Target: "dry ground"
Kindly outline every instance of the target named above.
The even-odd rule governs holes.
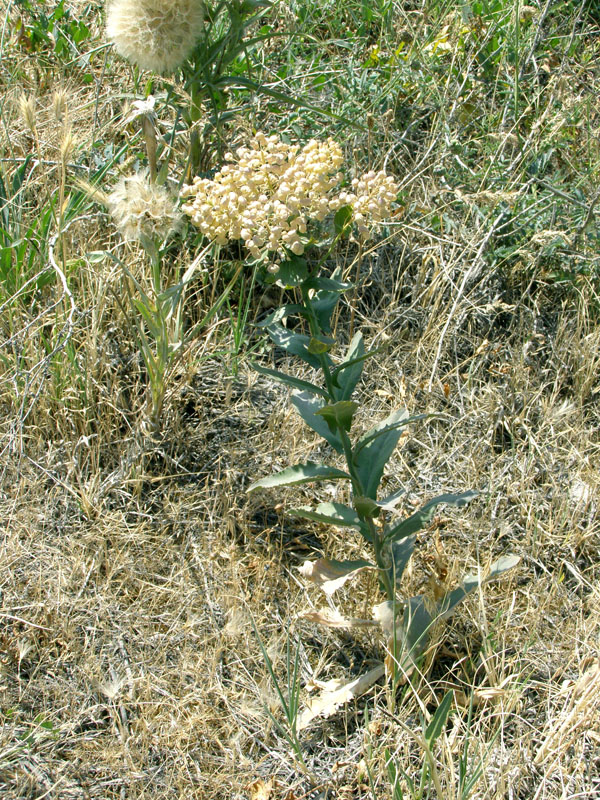
[[[287,742],[264,709],[282,719],[277,694],[259,645],[258,631],[281,682],[286,682],[286,645],[299,643],[302,700],[312,679],[353,678],[383,657],[383,644],[375,635],[325,631],[297,618],[323,601],[299,576],[297,566],[316,554],[359,558],[363,542],[350,533],[286,519],[284,506],[319,496],[311,490],[245,495],[249,483],[277,468],[317,455],[318,443],[292,409],[286,391],[254,373],[246,359],[232,375],[230,323],[225,313],[192,345],[171,381],[161,433],[149,438],[139,424],[143,397],[143,372],[130,325],[119,311],[119,272],[85,254],[119,244],[102,210],[90,203],[70,224],[65,247],[76,315],[58,283],[44,287],[26,306],[2,305],[1,485],[0,490],[0,783],[3,798],[269,800],[391,798],[390,762],[416,782],[425,756],[417,735],[447,689],[454,689],[454,709],[433,753],[446,800],[461,798],[461,764],[467,777],[480,775],[469,796],[489,800],[560,800],[600,797],[600,479],[600,339],[597,286],[590,276],[556,284],[536,274],[536,244],[506,273],[488,269],[482,257],[489,221],[468,213],[453,235],[401,221],[362,264],[361,291],[340,310],[338,334],[347,337],[350,303],[368,344],[383,350],[367,367],[359,390],[361,428],[400,405],[436,416],[409,429],[388,470],[387,485],[407,489],[403,514],[441,491],[480,490],[479,499],[461,512],[441,511],[420,538],[404,587],[410,595],[455,583],[464,573],[510,552],[521,556],[520,566],[466,601],[452,620],[437,630],[420,675],[394,695],[383,680],[355,703],[311,725],[300,737],[309,774],[302,773]],[[37,172],[27,174],[22,205],[25,215],[77,174],[61,178],[50,86],[42,86],[30,58],[22,55],[17,72],[3,61],[3,154],[11,170],[33,151]],[[99,64],[97,84],[65,83],[76,144],[84,152],[96,138],[117,143],[134,135],[119,128],[121,102]],[[448,202],[446,189],[422,165],[404,182],[427,207]],[[361,616],[380,599],[377,586],[365,577],[341,593],[340,607]],[[35,91],[39,108],[35,137],[18,114],[20,89]],[[203,303],[212,275],[190,300]],[[414,796],[401,780],[394,798]],[[597,269],[596,254],[581,248],[582,257]],[[340,252],[339,261],[353,271],[352,257]],[[251,315],[263,313],[257,299]]]

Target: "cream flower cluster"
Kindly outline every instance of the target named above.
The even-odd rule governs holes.
[[[163,241],[178,228],[181,220],[181,214],[174,199],[165,187],[149,182],[147,174],[141,173],[120,179],[106,199],[107,205],[115,223],[125,239],[138,241],[144,238]]]
[[[320,142],[312,139],[304,148],[282,142],[278,136],[258,133],[247,147],[240,147],[235,155],[227,154],[225,165],[212,180],[196,177],[192,184],[183,188],[182,196],[190,200],[181,207],[203,234],[220,244],[241,239],[252,255],[258,258],[269,252],[283,256],[286,250],[300,256],[304,250],[303,238],[310,220],[321,221],[330,213],[345,205],[352,205],[359,232],[364,236],[370,222],[381,222],[389,213],[390,206],[398,191],[395,182],[383,173],[369,173],[352,183],[353,192],[336,193],[343,179],[340,169],[343,163],[341,147],[331,138]]]
[[[184,187],[182,195],[194,199],[182,207],[203,234],[224,245],[229,240],[242,239],[252,255],[257,257],[265,251],[281,251],[286,248],[299,255],[305,250],[300,236],[307,231],[308,218],[323,219],[329,211],[329,194],[343,178],[337,171],[342,164],[343,158],[340,148],[331,138],[324,142],[311,141],[304,147],[283,143],[276,134],[268,137],[259,132],[247,147],[238,148],[236,155],[226,154],[227,163],[213,180],[195,178],[192,185]]]
[[[111,0],[107,13],[107,36],[114,43],[119,54],[142,68],[160,73],[172,72],[180,66],[190,55],[201,33],[204,16],[204,7],[203,0]]]
[[[391,205],[397,197],[399,187],[393,177],[389,176],[383,171],[376,172],[370,171],[361,177],[352,179],[352,192],[342,192],[337,199],[341,206],[347,205],[353,208],[353,220],[361,238],[368,238],[371,234],[373,223],[381,223],[390,215]]]

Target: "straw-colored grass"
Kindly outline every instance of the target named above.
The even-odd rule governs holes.
[[[160,432],[143,433],[146,380],[131,318],[123,312],[120,269],[99,251],[117,253],[143,281],[143,251],[122,245],[103,208],[78,192],[77,185],[106,163],[105,189],[144,160],[143,136],[121,108],[143,92],[143,83],[110,51],[99,51],[88,65],[27,48],[19,37],[16,6],[5,10],[0,82],[0,177],[10,197],[0,203],[22,278],[17,288],[5,274],[0,283],[0,787],[1,798],[279,800],[419,797],[416,787],[424,758],[422,729],[448,689],[455,693],[449,720],[431,755],[445,800],[463,800],[472,775],[471,797],[480,800],[564,800],[600,794],[600,478],[600,354],[596,190],[598,171],[598,53],[594,22],[579,3],[564,4],[563,16],[539,2],[531,30],[523,21],[520,124],[509,121],[508,55],[496,64],[495,78],[478,73],[469,41],[454,57],[477,77],[461,109],[451,109],[456,84],[447,60],[437,69],[425,46],[455,22],[446,2],[396,4],[367,24],[355,3],[273,10],[281,27],[294,16],[306,39],[290,42],[289,58],[273,45],[265,47],[262,79],[293,87],[339,114],[374,115],[365,132],[342,134],[342,124],[258,100],[252,109],[233,91],[239,115],[218,134],[229,143],[243,141],[253,125],[307,138],[318,130],[341,138],[348,155],[396,173],[403,186],[402,212],[362,263],[358,290],[341,306],[336,333],[345,342],[352,324],[380,354],[367,364],[359,390],[359,429],[404,404],[412,413],[436,413],[404,435],[386,477],[390,490],[406,488],[405,513],[441,491],[480,490],[480,498],[462,511],[442,510],[420,537],[404,582],[407,594],[437,592],[509,551],[520,556],[520,566],[468,598],[450,622],[437,626],[420,673],[394,695],[384,681],[330,717],[316,720],[301,736],[306,774],[269,714],[282,721],[277,692],[259,645],[258,632],[282,686],[286,684],[286,644],[299,647],[302,701],[315,681],[358,677],[384,656],[383,642],[374,634],[323,630],[298,618],[324,601],[305,585],[296,567],[315,555],[357,558],[363,555],[358,535],[285,518],[285,507],[320,496],[315,488],[244,494],[252,480],[316,454],[316,437],[300,422],[284,389],[252,371],[246,351],[269,364],[270,350],[249,324],[238,354],[226,304],[183,355],[169,381]],[[189,325],[200,319],[232,273],[223,253],[200,274],[187,299]],[[401,40],[423,43],[409,63],[373,75],[353,62],[378,44],[388,53]],[[381,598],[376,582],[364,575],[334,598],[349,613],[364,617]],[[83,53],[102,43],[101,10],[94,4],[66,3],[91,29]],[[250,303],[249,323],[280,302],[279,290],[260,288]],[[171,268],[189,265],[196,251],[192,233],[172,251]],[[172,174],[183,168],[184,136],[173,145]],[[68,219],[55,198],[82,197],[78,208]],[[66,93],[66,119],[56,120],[54,90]],[[22,117],[22,93],[34,99],[34,125]],[[333,256],[355,278],[354,250]],[[551,149],[549,168],[537,177],[531,162]],[[75,144],[61,163],[61,145],[70,129]],[[276,353],[277,364],[300,375],[299,366]],[[374,102],[389,96],[387,116]],[[19,264],[18,241],[30,242]],[[244,297],[231,295],[232,314]],[[437,797],[433,783],[420,796]]]

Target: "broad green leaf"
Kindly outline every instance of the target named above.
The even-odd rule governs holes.
[[[364,364],[365,354],[364,342],[361,332],[355,334],[349,346],[344,363],[340,365],[333,371],[332,376],[338,383],[340,390],[337,394],[339,400],[349,400],[360,378]]]
[[[343,471],[330,466],[317,464],[310,462],[304,464],[298,464],[287,468],[278,473],[268,476],[253,483],[247,490],[247,493],[259,488],[269,488],[277,486],[288,486],[325,480],[350,479],[350,475]]]
[[[283,349],[290,354],[297,356],[316,369],[321,369],[321,361],[320,357],[309,352],[308,347],[310,340],[308,336],[293,333],[283,326],[279,324],[273,324],[266,328],[269,335],[275,344]]]
[[[445,494],[434,498],[425,504],[423,507],[401,522],[391,527],[386,533],[385,538],[387,541],[396,542],[417,532],[425,527],[429,524],[435,513],[437,506],[441,504],[453,505],[459,507],[463,507],[474,498],[478,496],[478,492],[470,490],[461,494]]]
[[[349,433],[352,423],[353,416],[358,407],[357,403],[350,401],[339,401],[335,403],[326,405],[314,413],[324,418],[331,432],[335,434],[339,430],[344,430]]]
[[[380,437],[386,435],[390,432],[395,430],[402,429],[411,423],[425,419],[434,415],[430,414],[422,414],[410,416],[404,416],[408,413],[404,409],[400,409],[396,412],[393,412],[387,419],[373,428],[361,438],[355,447],[355,455],[359,453],[362,448],[367,446]],[[389,422],[394,416],[398,416],[397,420],[393,422]]]
[[[445,728],[452,705],[453,695],[453,691],[449,690],[445,695],[435,712],[430,722],[425,731],[425,740],[430,748],[439,737]]]
[[[406,489],[401,488],[384,498],[378,501],[378,504],[383,510],[392,511],[395,507],[406,494]]]
[[[476,575],[467,575],[463,580],[463,585],[453,590],[446,595],[438,605],[438,615],[442,618],[449,618],[458,604],[471,592],[476,588],[506,571],[511,569],[518,565],[520,558],[513,555],[508,555],[500,558],[490,566],[489,572],[483,577]]]
[[[341,269],[336,269],[331,278],[319,277],[313,277],[304,282],[305,289],[312,289],[316,292],[309,302],[318,322],[321,329],[325,334],[331,333],[331,318],[333,311],[339,300],[342,293],[352,286],[350,283],[345,283],[337,279],[341,274]]]
[[[323,417],[316,414],[325,404],[324,400],[320,397],[316,397],[311,393],[304,391],[302,392],[293,392],[291,399],[292,403],[308,426],[314,430],[334,448],[339,453],[343,453],[343,447],[339,437],[331,432],[327,423]]]
[[[407,411],[403,409],[392,413],[388,418],[372,429],[363,437],[359,441],[354,449],[353,458],[365,495],[375,500],[377,499],[377,489],[382,477],[384,468],[399,440],[403,427],[409,419]]]
[[[265,319],[258,323],[256,323],[256,327],[261,327],[265,328],[286,318],[295,314],[304,315],[306,312],[303,306],[298,304],[287,304],[282,306],[281,306],[267,316]]]
[[[338,209],[334,217],[334,226],[336,234],[341,234],[352,224],[353,211],[351,206],[347,205]]]
[[[281,262],[277,275],[277,280],[286,288],[290,288],[297,287],[307,279],[309,273],[307,261],[302,257],[291,254],[285,261]]]
[[[350,507],[340,503],[330,502],[318,504],[315,509],[309,506],[293,509],[287,512],[290,516],[297,516],[313,520],[332,524],[337,526],[346,527],[353,527],[360,528],[361,522],[355,510]]]
[[[401,674],[409,676],[417,664],[417,661],[424,651],[427,645],[429,631],[433,621],[432,617],[425,607],[423,596],[419,595],[410,599],[404,611],[400,624],[396,629],[395,642],[396,661]]]
[[[273,369],[268,368],[257,364],[256,362],[252,362],[251,365],[253,369],[259,373],[270,377],[277,381],[281,382],[296,389],[298,389],[322,396],[327,400],[329,399],[328,393],[323,389],[307,381],[302,380]]]
[[[383,351],[385,347],[379,347],[366,352],[362,356],[354,358],[348,361],[345,361],[338,365],[332,372],[332,376],[338,378],[340,373],[359,363],[366,361],[370,357]]]
[[[349,507],[339,503],[319,503],[314,510],[312,507],[301,507],[287,512],[289,516],[301,517],[315,521],[333,525],[339,527],[352,527],[358,529],[366,540],[371,541],[371,536],[367,525],[360,520],[355,510]]]
[[[337,269],[330,278],[319,276],[315,276],[310,278],[305,281],[304,286],[307,288],[316,290],[316,294],[320,291],[332,291],[339,295],[346,291],[353,286],[351,283],[338,280],[338,276],[341,274],[341,270]]]
[[[399,585],[404,571],[412,555],[417,537],[413,535],[406,537],[398,542],[392,542],[390,547],[392,559],[392,565],[389,571],[390,578],[392,585]]]
[[[370,498],[366,497],[355,497],[353,501],[354,506],[358,514],[362,518],[375,518],[379,516],[381,510],[378,504]]]
[[[423,595],[411,598],[404,610],[398,624],[394,625],[393,608],[391,603],[383,603],[375,609],[375,615],[386,633],[393,632],[388,645],[395,655],[394,664],[402,674],[409,676],[427,645],[429,630],[435,621],[448,618],[460,602],[475,588],[518,564],[520,559],[513,555],[500,558],[492,564],[488,573],[483,579],[472,575],[466,576],[462,586],[448,593],[438,605],[433,615],[426,609]]]

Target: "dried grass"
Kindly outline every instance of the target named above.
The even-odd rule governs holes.
[[[300,637],[302,682],[357,677],[383,656],[382,644],[371,631],[324,630],[297,618],[323,604],[316,589],[307,589],[295,567],[316,554],[357,558],[364,554],[354,535],[287,520],[282,511],[312,489],[245,497],[248,483],[295,458],[315,456],[315,438],[291,411],[284,391],[254,374],[245,363],[235,380],[213,356],[228,348],[227,319],[219,320],[189,352],[167,398],[163,433],[156,441],[142,437],[135,422],[143,397],[143,371],[128,324],[115,301],[117,272],[86,261],[84,252],[114,246],[102,213],[91,207],[69,230],[68,257],[78,261],[72,275],[78,313],[68,336],[74,360],[61,359],[66,344],[58,335],[69,311],[46,288],[23,315],[1,321],[6,346],[0,393],[0,517],[3,521],[0,543],[0,784],[3,798],[248,799],[369,798],[369,769],[379,796],[389,797],[385,748],[403,770],[416,775],[424,753],[406,728],[418,732],[448,688],[454,690],[455,706],[435,756],[445,798],[459,800],[457,764],[464,755],[468,773],[483,765],[471,797],[484,800],[593,798],[600,792],[599,563],[599,329],[590,308],[594,289],[582,279],[576,301],[557,284],[521,290],[517,280],[502,293],[480,259],[489,227],[470,219],[451,237],[401,225],[392,240],[366,257],[354,315],[370,345],[385,348],[365,369],[360,426],[404,403],[414,412],[435,412],[434,421],[410,429],[390,466],[388,485],[407,488],[405,511],[442,490],[480,489],[481,497],[466,513],[440,513],[421,537],[407,575],[406,592],[431,592],[508,551],[521,555],[521,567],[467,601],[452,622],[437,629],[420,676],[395,699],[383,683],[368,696],[307,730],[303,739],[313,792],[264,706],[279,720],[280,710],[253,628],[255,624],[278,674],[284,682],[286,636]],[[51,86],[39,86],[29,59],[22,59],[22,86],[38,96],[37,144],[17,115],[17,86],[11,77],[3,103],[3,145],[13,165],[38,147],[42,169],[30,173],[19,204],[24,215],[59,188],[56,129],[51,123]],[[87,147],[97,137],[118,142],[120,102],[98,68],[97,87],[64,86],[76,139]],[[379,598],[376,583],[367,574],[342,591],[344,612],[362,618]],[[418,201],[441,209],[445,201],[432,180],[415,170],[412,188]],[[350,311],[344,308],[337,324],[346,333]]]

